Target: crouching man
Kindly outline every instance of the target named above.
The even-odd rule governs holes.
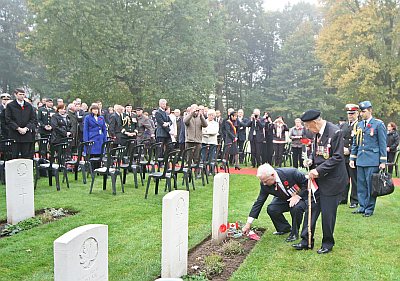
[[[248,234],[252,223],[258,217],[265,202],[270,194],[275,196],[272,201],[267,207],[267,211],[276,229],[273,235],[282,235],[290,232],[290,235],[286,238],[286,242],[291,242],[297,240],[299,235],[299,230],[307,204],[305,200],[307,196],[307,180],[304,174],[293,168],[278,168],[275,170],[270,164],[263,164],[258,169],[257,176],[260,180],[260,192],[256,201],[255,201],[251,210],[246,224],[242,230],[244,234]],[[292,219],[292,227],[288,222],[282,213],[290,211]]]

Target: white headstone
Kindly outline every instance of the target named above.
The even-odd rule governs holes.
[[[100,224],[90,224],[78,227],[66,233],[54,241],[54,281],[108,281],[108,226]]]
[[[222,242],[227,236],[227,231],[223,232],[222,229],[223,229],[222,225],[227,225],[228,221],[228,210],[229,188],[229,173],[219,173],[214,177],[213,198],[212,225],[212,241],[218,244]]]
[[[21,221],[35,216],[34,209],[34,193],[33,170],[33,161],[29,159],[16,159],[5,162],[6,191],[7,217],[7,222],[11,224],[15,224]]]
[[[187,274],[188,246],[188,222],[189,200],[189,191],[184,191],[176,190],[169,193],[163,197],[162,218],[162,253],[161,261],[162,265],[161,278],[176,278]]]

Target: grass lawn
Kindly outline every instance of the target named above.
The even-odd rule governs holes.
[[[63,184],[61,192],[57,192],[54,187],[48,187],[45,179],[41,180],[35,193],[35,210],[47,207],[60,207],[78,210],[78,214],[47,225],[42,225],[14,236],[0,239],[0,280],[39,280],[53,280],[53,241],[73,228],[86,224],[96,223],[107,224],[109,228],[109,280],[153,280],[160,274],[161,242],[161,207],[163,191],[157,196],[154,195],[154,184],[148,200],[144,200],[144,186],[134,190],[132,183],[132,175],[129,176],[124,195],[119,192],[115,197],[111,193],[111,182],[106,191],[101,190],[101,177],[97,178],[94,194],[88,195],[89,186],[73,181],[69,190]],[[316,249],[312,251],[296,251],[291,249],[290,244],[284,242],[284,238],[272,235],[274,228],[266,212],[265,205],[261,215],[254,225],[266,228],[266,233],[230,280],[323,280],[400,280],[400,268],[399,264],[400,252],[400,191],[396,190],[394,194],[378,199],[375,214],[369,218],[353,215],[348,207],[340,205],[335,232],[336,244],[332,253],[320,256],[316,252],[321,242],[321,227],[319,222],[316,232]],[[211,232],[212,184],[202,188],[201,181],[197,181],[196,190],[190,192],[189,235],[189,249],[197,244]],[[251,207],[259,191],[258,181],[255,176],[239,175],[230,175],[229,221],[246,220]],[[6,220],[5,191],[4,186],[0,186],[0,220]]]

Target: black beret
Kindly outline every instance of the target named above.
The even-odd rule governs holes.
[[[52,98],[48,98],[47,97],[46,102],[53,102],[53,99]]]
[[[303,113],[303,114],[300,119],[304,122],[311,121],[317,119],[321,114],[320,110],[312,109]]]

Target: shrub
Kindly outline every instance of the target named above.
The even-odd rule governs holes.
[[[223,244],[225,245],[222,246],[222,250],[225,256],[232,256],[239,255],[244,253],[244,251],[243,247],[241,243],[235,240],[231,240],[228,242]]]
[[[221,274],[225,266],[223,262],[223,258],[220,255],[214,254],[206,257],[205,258],[204,260],[205,264],[205,274],[209,277]]]
[[[187,275],[182,277],[184,281],[209,281],[209,280],[205,274],[204,272],[200,272],[199,274]]]
[[[14,225],[10,224],[7,224],[3,230],[1,231],[0,236],[11,236],[20,232],[24,230],[27,230],[39,225],[43,223],[42,222],[40,218],[39,218],[33,217],[35,218],[30,218],[22,221]]]

